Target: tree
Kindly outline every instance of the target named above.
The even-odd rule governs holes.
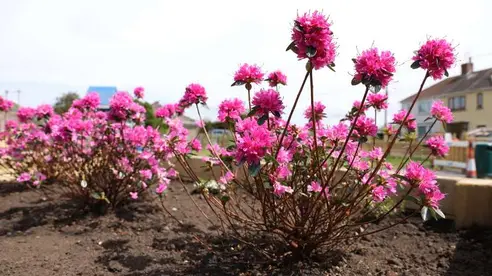
[[[66,112],[71,106],[74,100],[79,99],[79,95],[75,92],[68,92],[63,94],[59,97],[57,97],[56,102],[54,105],[54,111],[58,114],[62,114]]]
[[[167,126],[162,119],[156,117],[153,105],[147,102],[136,100],[134,101],[136,102],[145,108],[146,112],[145,126],[151,126],[155,128],[159,128],[160,133],[165,133],[167,129]]]

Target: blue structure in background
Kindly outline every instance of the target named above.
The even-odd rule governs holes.
[[[99,94],[100,100],[100,105],[98,109],[101,110],[105,110],[109,109],[109,102],[111,98],[117,91],[117,87],[109,86],[91,86],[87,89],[87,93],[91,92],[95,92]]]

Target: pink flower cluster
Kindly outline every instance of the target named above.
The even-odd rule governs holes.
[[[3,112],[7,112],[11,110],[13,108],[14,104],[13,102],[0,96],[0,111]]]
[[[315,102],[314,105],[314,121],[317,122],[321,120],[326,117],[326,114],[324,112],[326,108],[327,107],[320,102]],[[305,110],[304,115],[304,117],[310,121],[313,121],[313,115],[311,106],[310,106]]]
[[[132,97],[126,92],[116,92],[110,100],[110,106],[109,117],[116,121],[120,121],[135,120],[141,122],[144,118],[145,108],[139,104],[133,101]]]
[[[186,87],[184,95],[181,99],[179,103],[179,106],[184,109],[189,107],[195,104],[201,104],[205,105],[208,98],[204,87],[199,84],[193,83]]]
[[[449,151],[449,147],[446,143],[443,136],[435,136],[431,137],[427,140],[425,145],[431,150],[432,155],[439,157],[444,157]]]
[[[425,200],[424,204],[433,208],[438,208],[439,201],[443,199],[445,196],[440,190],[437,184],[435,173],[430,170],[425,168],[418,162],[411,161],[407,164],[406,169],[405,176],[408,180],[410,185],[418,188],[418,193],[424,196]]]
[[[72,105],[73,108],[84,110],[84,109],[93,110],[97,109],[100,104],[100,100],[99,96],[97,92],[89,92],[84,98],[75,100]]]
[[[231,85],[241,85],[254,83],[256,84],[260,84],[263,79],[264,73],[262,72],[260,67],[256,65],[250,65],[246,63],[241,65],[239,69],[235,72],[234,77],[234,83]]]
[[[237,147],[235,155],[237,162],[246,162],[251,165],[254,164],[259,164],[260,160],[264,157],[268,150],[272,145],[275,139],[268,129],[266,125],[258,125],[257,121],[250,118],[243,120],[239,120],[236,126],[236,135],[237,141],[236,145]]]
[[[362,52],[354,61],[355,65],[355,74],[352,83],[353,84],[363,83],[364,85],[381,86],[382,88],[386,87],[391,80],[394,72],[395,72],[395,59],[392,53],[388,51],[380,51],[376,48],[372,48]]]
[[[285,85],[287,85],[287,77],[279,70],[275,71],[270,73],[265,81],[267,81],[270,87],[276,87],[280,84]]]
[[[262,116],[268,115],[270,113],[274,114],[274,116],[279,117],[283,112],[284,106],[279,94],[276,90],[270,89],[266,90],[262,89],[255,94],[252,103],[257,115]]]
[[[367,101],[369,106],[372,107],[377,110],[383,110],[388,108],[388,103],[387,101],[388,97],[384,94],[380,93],[370,93],[367,97]]]
[[[393,123],[402,125],[407,128],[407,130],[411,132],[415,131],[417,124],[415,118],[413,114],[409,114],[407,110],[402,109],[393,116]],[[408,116],[405,121],[405,118],[408,114]]]
[[[444,75],[448,76],[447,70],[451,68],[455,61],[455,57],[454,50],[450,43],[444,39],[431,39],[421,46],[421,47],[413,58],[415,62],[411,65],[414,69],[420,67],[428,71],[428,74],[433,77],[434,80],[441,79]]]
[[[330,28],[331,26],[328,22],[326,17],[321,13],[316,11],[312,13],[306,13],[302,16],[298,16],[293,27],[292,38],[292,43],[287,50],[292,49],[297,55],[298,59],[309,59],[312,65],[316,70],[328,66],[334,67],[335,51],[335,46]]]
[[[144,88],[140,86],[134,89],[134,94],[136,98],[141,99],[144,97]]]
[[[432,104],[430,112],[433,117],[440,121],[444,123],[451,123],[453,120],[453,115],[450,109],[444,105],[444,103],[440,100],[436,100]]]
[[[224,100],[219,106],[218,118],[220,122],[225,122],[229,120],[234,122],[240,119],[242,114],[246,111],[243,101],[237,98],[233,98],[235,99],[228,100]]]
[[[361,115],[357,120],[355,123],[354,129],[356,134],[360,137],[375,136],[377,133],[378,128],[377,127],[375,123],[374,119]]]
[[[155,115],[158,118],[169,118],[173,117],[176,113],[179,113],[180,108],[178,104],[166,104],[156,110]]]

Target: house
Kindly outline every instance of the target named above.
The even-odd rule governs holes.
[[[423,90],[412,111],[416,118],[417,124],[417,133],[419,137],[423,136],[428,130],[430,134],[437,133],[448,132],[460,138],[470,130],[479,128],[492,127],[492,68],[479,71],[473,71],[473,64],[470,58],[470,61],[461,65],[461,73],[460,75],[447,78]],[[445,130],[441,124],[435,124],[433,128],[429,131],[429,129],[432,124],[432,120],[425,121],[430,115],[430,108],[434,100],[441,100],[453,111],[454,119],[452,123],[446,125]],[[415,98],[415,94],[401,101],[402,108],[408,109]]]
[[[98,93],[100,98],[100,104],[98,108],[100,110],[108,110],[109,108],[109,102],[112,96],[117,92],[117,88],[116,87],[108,86],[91,86],[87,89],[87,93],[94,92]]]

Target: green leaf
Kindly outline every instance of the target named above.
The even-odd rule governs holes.
[[[374,88],[374,92],[377,93],[381,90],[382,86],[380,85],[375,85],[373,86]]]
[[[258,163],[254,163],[249,165],[248,168],[248,170],[251,176],[255,176],[259,173],[261,166],[259,162]]]
[[[236,81],[230,86],[238,86],[246,84],[245,82],[241,81]]]
[[[419,205],[420,205],[420,203],[418,199],[413,196],[409,195],[407,195],[403,198],[405,199],[403,200],[410,201]]]
[[[406,177],[402,175],[394,174],[393,173],[392,177],[398,179],[408,182],[410,182],[410,180]]]
[[[226,204],[230,199],[231,198],[227,195],[222,195],[220,199],[224,207]]]
[[[294,50],[295,47],[296,49],[295,43],[293,40],[288,46],[286,49],[286,51],[293,50]]]
[[[257,122],[258,122],[258,125],[262,125],[267,121],[268,117],[268,115],[264,115],[260,117]]]
[[[100,194],[96,192],[94,192],[91,194],[91,198],[92,197],[96,199],[101,200],[102,198]]]
[[[327,66],[331,71],[336,72],[334,68],[333,69],[334,65],[333,63]]]
[[[247,117],[250,117],[255,115],[258,110],[258,106],[254,106],[251,110],[247,115]]]
[[[420,68],[420,60],[418,60],[414,61],[411,65],[412,70],[413,69],[417,69]]]
[[[440,218],[445,219],[445,215],[438,207],[437,209],[433,209],[433,210]]]
[[[354,58],[352,58],[352,61],[355,63],[357,63],[357,60]]]
[[[423,121],[426,122],[427,122],[427,121],[432,119],[434,117],[428,117]]]
[[[275,117],[280,118],[281,116],[280,112],[278,111],[274,111],[272,112]]]
[[[423,206],[425,207],[422,207],[421,212],[421,216],[423,220],[423,221],[427,221],[429,220],[431,215],[429,211],[429,208],[427,206]]]
[[[306,49],[306,55],[308,58],[312,58],[313,57],[317,54],[317,50],[316,48],[311,46],[307,46]]]
[[[444,75],[447,77],[449,77],[449,74],[447,70],[445,68],[444,73]]]
[[[294,28],[299,31],[304,33],[304,29],[299,21],[295,20],[294,21]]]
[[[359,84],[360,82],[361,84],[361,79],[358,79],[354,77],[351,81],[351,84],[354,85],[354,86]]]

